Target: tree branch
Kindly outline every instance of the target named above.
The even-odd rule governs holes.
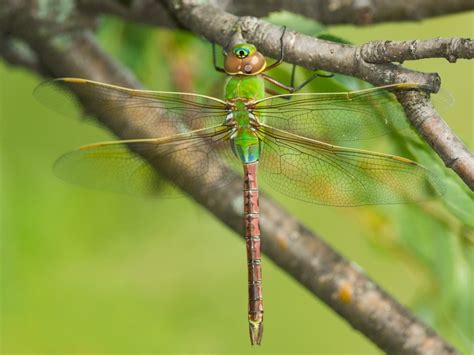
[[[444,120],[439,116],[428,97],[421,92],[401,92],[396,95],[402,104],[408,117],[411,117],[411,123],[429,144],[439,155],[447,167],[454,170],[473,191],[474,189],[474,178],[473,167],[474,156],[456,135],[454,135]]]
[[[366,25],[382,22],[395,21],[415,21],[434,16],[440,16],[474,9],[474,3],[470,0],[400,0],[396,1],[382,0],[358,0],[344,1],[322,0],[262,0],[258,1],[250,0],[214,0],[208,2],[212,5],[237,16],[247,16],[264,17],[275,11],[288,11],[297,13],[325,24],[343,24]],[[167,16],[167,7],[157,0],[130,0],[128,6],[113,0],[98,1],[94,0],[78,0],[81,8],[87,10],[99,11],[105,14],[117,15],[132,21],[138,21],[146,24],[173,27],[179,26],[178,22]]]
[[[364,60],[370,63],[379,63],[402,62],[409,60],[415,60],[427,58],[446,58],[449,62],[453,63],[460,59],[470,59],[474,58],[474,41],[467,38],[434,38],[436,39],[425,40],[403,41],[375,41],[366,43],[361,46],[361,53]]]
[[[276,263],[348,321],[352,326],[363,333],[382,349],[389,353],[420,354],[456,354],[456,350],[433,331],[418,320],[405,308],[385,292],[361,270],[332,249],[263,192],[261,198],[263,251]],[[34,6],[26,5],[9,14],[9,32],[25,40],[36,52],[39,60],[53,76],[79,76],[133,88],[141,87],[133,75],[108,56],[99,48],[89,31],[73,29],[63,33],[65,23],[74,23],[73,12],[64,17],[38,15]],[[194,199],[242,236],[241,181],[232,171],[222,167],[219,173],[234,176],[233,182],[224,189],[220,189],[208,194],[199,188],[199,184],[188,179],[181,187]],[[102,123],[121,138],[154,137],[161,127],[143,128],[124,110],[123,114],[112,117],[103,112],[97,102],[85,102],[88,111],[97,114]],[[164,174],[170,176],[178,170],[184,177],[189,176],[186,165],[171,166],[165,162],[153,160],[154,167]],[[271,52],[274,36],[258,40]],[[296,51],[296,42],[292,40],[290,49]],[[208,14],[208,22],[213,22],[212,14]],[[294,32],[291,39],[299,38]],[[263,36],[258,31],[256,36]],[[15,0],[7,0],[4,4]]]

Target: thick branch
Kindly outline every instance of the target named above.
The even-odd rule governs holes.
[[[402,41],[377,41],[369,42],[361,46],[361,53],[364,60],[370,63],[378,63],[401,62],[409,60],[415,60],[427,58],[446,58],[449,62],[453,63],[460,59],[470,59],[474,58],[474,41],[467,38],[434,38],[436,39],[424,40]]]
[[[261,194],[263,250],[276,263],[321,299],[386,352],[410,354],[453,354],[457,351],[442,339],[431,329],[424,325],[407,310],[387,294],[352,263],[338,254],[266,195]],[[105,54],[96,44],[91,33],[85,31],[57,32],[61,40],[48,34],[54,33],[57,27],[64,29],[63,21],[58,25],[49,18],[39,18],[32,8],[26,6],[12,15],[11,28],[15,35],[25,39],[37,53],[40,61],[55,76],[79,76],[133,88],[140,86],[131,74]],[[193,198],[242,236],[241,183],[236,175],[233,183],[210,194],[200,189],[199,184],[189,179],[181,187]],[[102,123],[121,138],[151,137],[156,135],[160,127],[144,128],[124,110],[123,114],[112,117],[105,115],[98,116]],[[175,168],[184,176],[189,176],[186,165],[172,166],[163,161],[153,160],[153,166],[169,177]],[[90,102],[85,102],[88,111],[101,113],[101,106]],[[222,168],[219,174],[233,175],[232,171]],[[36,31],[30,31],[31,26],[35,26]]]
[[[367,25],[375,23],[391,21],[412,21],[435,16],[440,16],[474,9],[474,3],[470,0],[400,0],[396,1],[386,0],[355,0],[345,1],[323,0],[238,0],[212,0],[212,5],[237,16],[250,16],[262,17],[267,16],[272,12],[285,10],[311,18],[325,24],[344,24]],[[128,6],[121,4],[117,1],[109,0],[102,1],[90,0],[80,0],[81,6],[85,9],[122,16],[127,19],[153,25],[177,27],[178,23],[166,16],[167,10],[159,1],[151,0],[132,0]]]

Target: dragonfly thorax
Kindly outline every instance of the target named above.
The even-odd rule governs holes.
[[[238,75],[233,75],[228,77],[225,87],[225,99],[228,101],[232,101],[241,100],[248,101],[252,100],[254,101],[265,98],[265,83],[263,78],[259,75],[252,76]]]
[[[240,160],[244,164],[255,162],[259,160],[262,149],[262,141],[257,137],[258,118],[250,111],[248,106],[250,102],[254,102],[265,97],[265,88],[264,79],[259,75],[231,75],[228,80],[225,87],[225,98],[230,104],[232,117],[226,119],[226,124],[234,126],[234,130],[231,136],[231,146],[234,153]],[[250,50],[247,57],[253,55]],[[236,58],[241,53],[233,54]],[[233,50],[241,50],[237,46]]]

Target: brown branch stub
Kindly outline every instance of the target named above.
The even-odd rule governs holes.
[[[367,62],[372,63],[378,63],[401,62],[409,60],[415,60],[429,58],[446,58],[449,62],[453,63],[460,59],[474,59],[474,40],[467,38],[436,38],[429,40],[397,41],[375,41],[364,44],[361,47],[362,58]]]
[[[427,95],[421,92],[413,91],[405,91],[397,94],[399,100],[404,108],[407,115],[412,124],[423,137],[438,154],[441,158],[447,167],[452,168],[473,191],[474,189],[474,156],[466,147],[462,142],[452,131],[446,123],[437,113]]]

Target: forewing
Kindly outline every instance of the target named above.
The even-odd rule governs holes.
[[[86,113],[86,117],[93,118],[97,116],[108,118],[113,121],[118,116],[125,115],[132,118],[134,127],[143,131],[154,130],[154,135],[162,137],[179,132],[185,132],[217,125],[224,121],[226,114],[226,103],[218,99],[202,95],[183,93],[138,90],[130,89],[84,79],[72,78],[61,78],[44,82],[35,89],[34,94],[38,100],[55,111],[72,116],[76,116],[81,112],[83,107],[89,107],[92,111]]]
[[[329,143],[367,139],[379,136],[394,130],[400,130],[408,126],[403,110],[393,94],[386,90],[392,90],[412,88],[413,84],[397,84],[387,86],[352,92],[324,93],[309,93],[281,95],[265,98],[255,104],[254,112],[260,120],[271,126],[294,134]]]
[[[203,190],[220,187],[231,181],[234,176],[226,173],[226,163],[221,158],[221,151],[228,148],[228,127],[221,126],[170,138],[160,139],[143,139],[107,142],[88,145],[67,153],[58,159],[54,167],[55,174],[67,182],[92,188],[117,192],[123,192],[135,195],[165,197],[179,194],[177,187],[194,185]],[[165,172],[162,176],[154,167],[159,167]]]
[[[388,204],[421,201],[433,198],[443,193],[443,185],[432,172],[414,162],[404,158],[366,151],[334,146],[306,138],[297,136],[269,127],[260,127],[258,133],[264,143],[261,161],[262,175],[271,186],[282,193],[301,200],[318,204],[338,206],[353,206],[371,204]]]

